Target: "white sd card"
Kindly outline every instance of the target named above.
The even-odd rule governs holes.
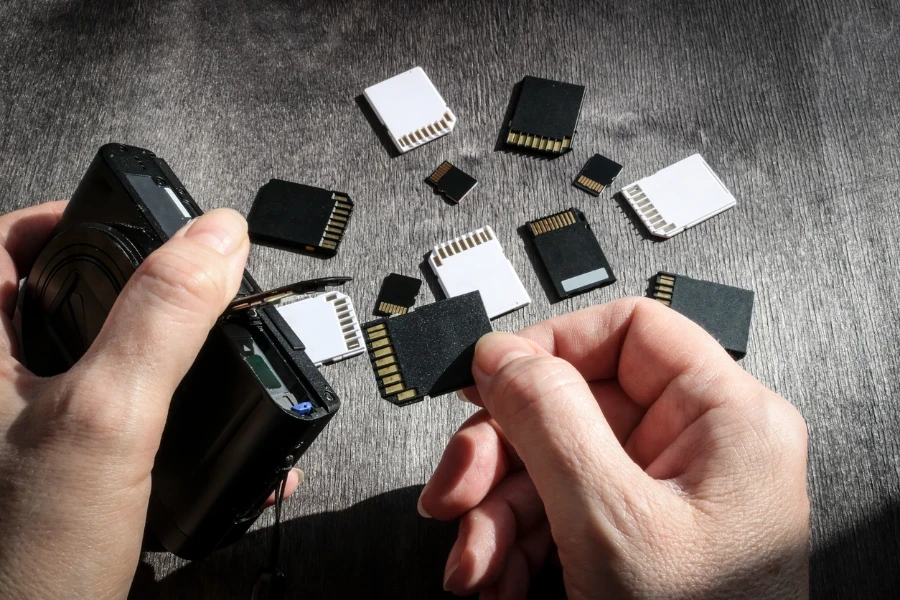
[[[305,345],[307,355],[315,365],[319,365],[336,362],[361,354],[365,349],[359,324],[353,304],[348,296],[340,292],[333,291],[308,297],[289,304],[278,306],[277,310]]]
[[[421,67],[416,67],[365,89],[364,95],[381,122],[385,125],[392,140],[399,151],[404,153],[416,147],[450,133],[456,125],[456,118]]]
[[[453,297],[477,290],[480,294],[488,316],[494,318],[530,304],[530,298],[491,228],[487,226],[453,239],[435,247],[429,257],[429,262],[447,296]]]
[[[669,238],[734,206],[737,201],[699,153],[695,154],[634,183],[624,188],[622,194],[651,233],[660,237]]]

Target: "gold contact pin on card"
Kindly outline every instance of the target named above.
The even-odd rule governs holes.
[[[381,377],[395,373],[399,370],[397,364],[392,364],[377,371],[377,376]]]
[[[389,344],[387,347],[380,348],[375,350],[373,354],[375,358],[379,358],[391,355],[394,353],[392,348]]]
[[[375,367],[382,367],[390,365],[396,363],[396,359],[393,355],[383,358],[379,359],[375,361]]]

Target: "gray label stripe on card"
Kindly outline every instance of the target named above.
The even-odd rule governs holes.
[[[588,285],[602,281],[609,277],[607,270],[605,268],[601,268],[580,275],[563,280],[561,283],[563,290],[567,292],[584,287]]]

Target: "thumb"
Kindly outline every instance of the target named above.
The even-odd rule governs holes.
[[[142,435],[161,434],[172,394],[194,361],[215,322],[238,291],[249,248],[246,221],[236,212],[229,209],[218,209],[205,214],[184,226],[167,242],[148,256],[134,273],[115,302],[98,336],[83,358],[69,374],[87,382],[103,382],[102,388],[116,391],[112,398],[105,398],[104,402],[120,406],[106,406],[122,415],[140,414]],[[140,405],[138,412],[133,408],[134,403]]]
[[[606,420],[587,382],[569,362],[551,355],[529,340],[508,333],[489,333],[476,344],[473,375],[485,408],[489,411],[521,458],[543,501],[551,524],[571,523],[580,529],[588,524],[577,524],[578,519],[591,519],[599,509],[611,531],[621,525],[623,512],[636,505],[646,505],[644,499],[653,482],[627,455]]]

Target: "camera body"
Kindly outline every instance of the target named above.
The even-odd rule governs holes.
[[[337,411],[340,403],[335,393],[307,356],[303,344],[273,306],[262,306],[225,315],[217,321],[197,358],[175,392],[152,473],[152,489],[145,537],[147,549],[163,548],[185,558],[199,558],[240,538],[258,517],[264,501]],[[26,365],[39,376],[61,374],[81,358],[95,338],[120,291],[142,261],[187,222],[202,213],[168,165],[146,149],[110,143],[99,150],[72,197],[51,240],[39,256],[24,285],[21,304],[23,349]],[[239,297],[262,291],[245,270]],[[303,412],[291,408],[305,402]]]

